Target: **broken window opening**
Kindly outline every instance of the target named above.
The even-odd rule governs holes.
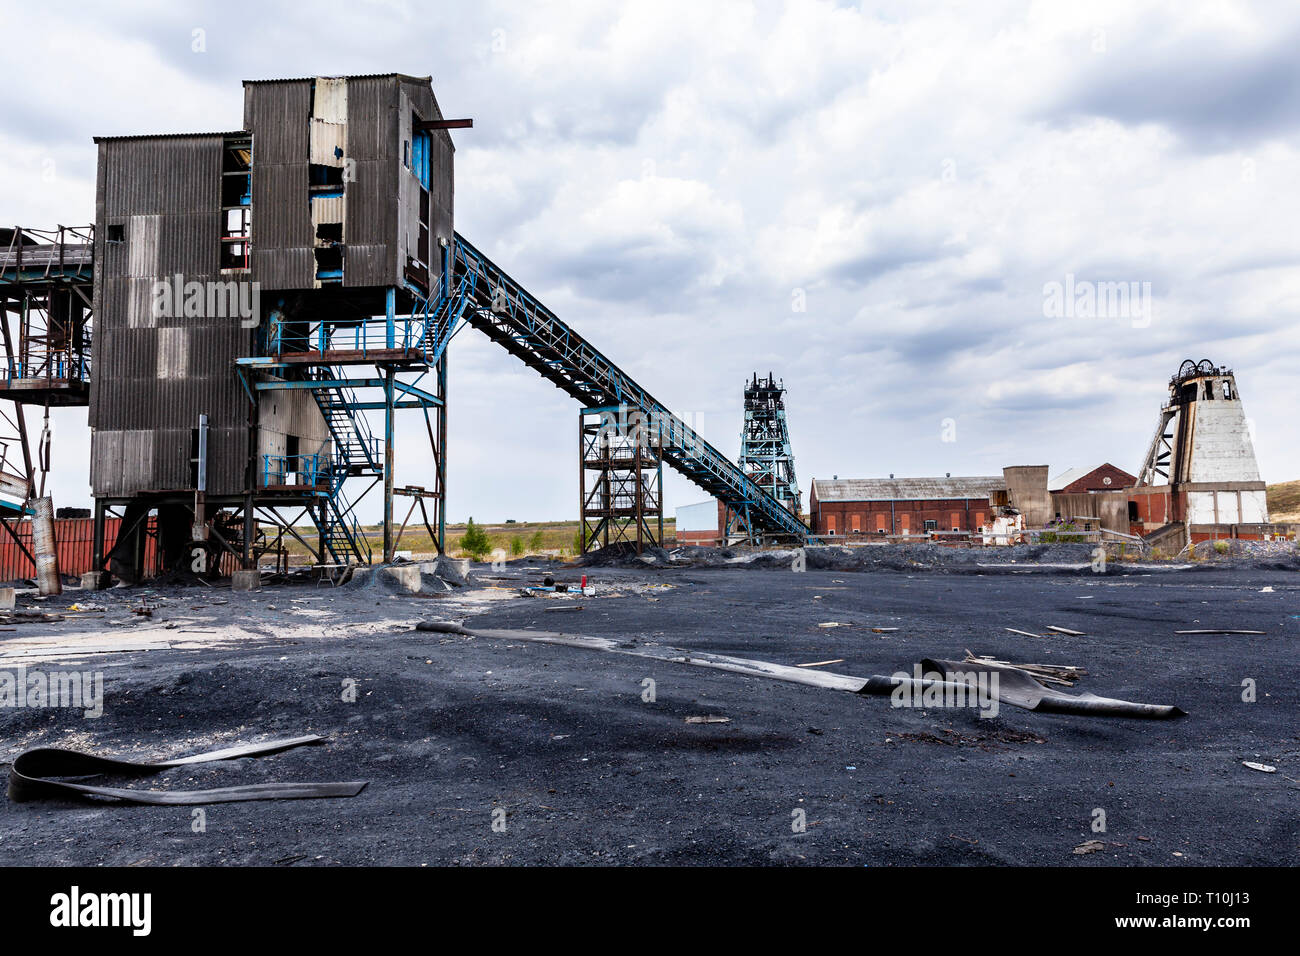
[[[241,271],[249,269],[251,264],[251,183],[252,145],[250,137],[232,137],[226,139],[223,149],[221,191],[222,219],[219,241],[219,268],[223,271]]]
[[[341,246],[318,247],[314,251],[316,263],[316,277],[321,280],[327,280],[341,282],[343,275],[343,251]]]
[[[318,164],[309,164],[309,183],[311,195],[343,195],[344,175],[344,169],[341,165],[337,166]]]
[[[343,241],[343,223],[318,223],[316,226],[316,239],[326,242],[338,243]]]

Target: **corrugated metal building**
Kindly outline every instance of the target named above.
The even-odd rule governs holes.
[[[245,81],[244,123],[254,137],[253,189],[258,234],[253,246],[254,275],[266,289],[316,289],[337,277],[347,289],[399,287],[407,277],[427,290],[441,278],[441,243],[452,241],[454,194],[453,144],[447,130],[420,131],[417,124],[443,119],[428,78],[390,74],[346,77]],[[342,276],[319,277],[322,242],[336,235],[343,237]],[[426,149],[431,173],[427,181],[401,173],[411,170]]]
[[[283,491],[296,462],[356,451],[364,421],[345,437],[313,380],[336,377],[328,369],[351,362],[340,343],[373,316],[413,314],[440,287],[446,247],[453,241],[453,146],[427,76],[385,75],[246,81],[243,129],[225,132],[99,138],[95,244],[95,360],[90,394],[91,482],[98,507],[181,508],[197,487],[199,416],[209,416],[206,501],[215,507],[239,507],[264,490]],[[362,464],[343,462],[347,474],[375,474],[383,460],[368,452]],[[182,512],[172,509],[158,525],[183,539]],[[278,474],[267,458],[280,458]],[[272,363],[248,363],[270,355]]]
[[[166,282],[178,298],[190,282],[259,284],[259,313],[276,307],[293,316],[328,308],[382,314],[385,290],[411,281],[428,291],[442,276],[441,245],[453,239],[453,146],[446,130],[420,131],[419,122],[443,119],[427,79],[394,74],[246,82],[243,131],[100,138],[96,214],[96,373],[92,379],[89,420],[92,430],[91,485],[96,497],[122,499],[148,492],[191,491],[195,486],[198,415],[210,416],[208,495],[215,497],[240,495],[249,483],[248,399],[235,371],[235,359],[260,353],[256,324],[206,308],[189,312],[177,302],[160,309],[157,283]],[[282,391],[260,398],[258,455],[314,452],[327,447],[330,435],[310,393]],[[420,151],[428,151],[428,182],[408,174]]]

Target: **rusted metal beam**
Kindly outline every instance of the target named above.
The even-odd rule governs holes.
[[[456,129],[473,127],[473,118],[461,118],[459,119],[447,119],[423,121],[416,121],[415,126],[416,131],[426,131]]]

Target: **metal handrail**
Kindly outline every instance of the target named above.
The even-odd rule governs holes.
[[[331,468],[330,456],[317,454],[281,455],[263,454],[262,486],[299,484],[310,487],[315,487],[328,483],[321,480],[329,475]],[[287,479],[294,475],[301,476],[305,480],[292,482]]]

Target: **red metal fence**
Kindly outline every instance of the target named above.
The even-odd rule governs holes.
[[[55,530],[60,572],[65,575],[78,576],[93,569],[94,518],[56,519]],[[0,531],[0,582],[35,577],[34,563],[26,557],[9,534]],[[150,576],[156,567],[156,540],[154,533],[154,520],[151,516],[145,542],[145,575]],[[25,547],[32,553],[32,528],[30,518],[9,524]],[[120,529],[122,518],[107,518],[105,522],[105,552],[110,551]]]

